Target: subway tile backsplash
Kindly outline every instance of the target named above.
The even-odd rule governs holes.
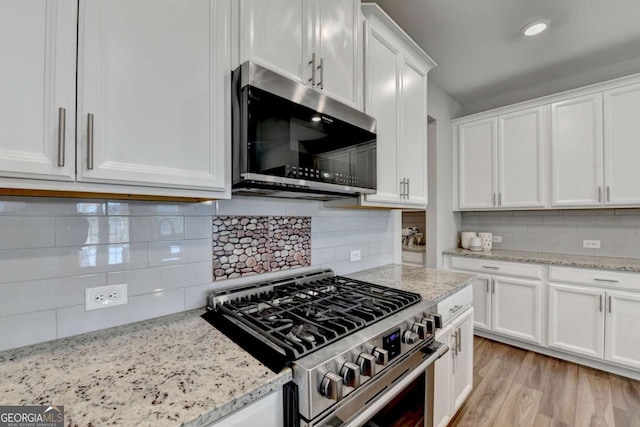
[[[213,283],[212,220],[217,216],[309,217],[311,224],[311,265],[294,270],[302,272],[317,268],[333,268],[337,275],[393,263],[393,220],[391,211],[328,209],[320,202],[278,199],[241,198],[225,201],[198,203],[165,203],[97,200],[3,197],[0,201],[0,351],[205,306],[210,290],[261,280],[266,280],[293,273],[285,271]],[[84,307],[84,292],[86,288],[120,283],[128,283],[129,301],[127,305],[87,312]],[[349,263],[349,251],[361,249],[362,262]]]
[[[462,212],[462,230],[491,232],[502,237],[502,243],[493,243],[494,248],[501,249],[570,254],[632,258],[640,258],[640,209],[586,209],[581,210],[516,211],[494,212]],[[601,240],[601,249],[583,248],[583,240]]]

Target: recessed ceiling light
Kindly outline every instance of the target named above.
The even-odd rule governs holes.
[[[547,19],[537,20],[528,24],[522,29],[522,33],[526,36],[534,36],[540,34],[546,30],[550,24],[551,21]]]
[[[315,122],[319,122],[321,121],[321,117],[319,116],[313,116],[311,119],[311,121]]]

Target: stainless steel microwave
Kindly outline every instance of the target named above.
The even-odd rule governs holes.
[[[376,122],[374,118],[335,100],[311,88],[251,62],[245,62],[233,72],[232,85],[232,123],[233,193],[242,194],[325,200],[376,193]]]

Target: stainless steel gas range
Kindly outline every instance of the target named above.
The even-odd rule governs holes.
[[[436,342],[434,338],[436,329],[441,327],[442,319],[435,312],[435,305],[423,300],[418,294],[338,276],[329,269],[219,292],[212,292],[209,297],[208,312],[202,316],[275,372],[289,365],[293,372],[293,381],[285,386],[284,401],[285,426],[354,426],[431,425],[433,400],[433,363],[448,350],[447,345]]]

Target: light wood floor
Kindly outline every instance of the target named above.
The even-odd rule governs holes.
[[[470,426],[507,427],[518,426],[541,427],[597,426],[640,427],[640,382],[513,347],[475,336],[474,345],[474,390],[449,426]]]

